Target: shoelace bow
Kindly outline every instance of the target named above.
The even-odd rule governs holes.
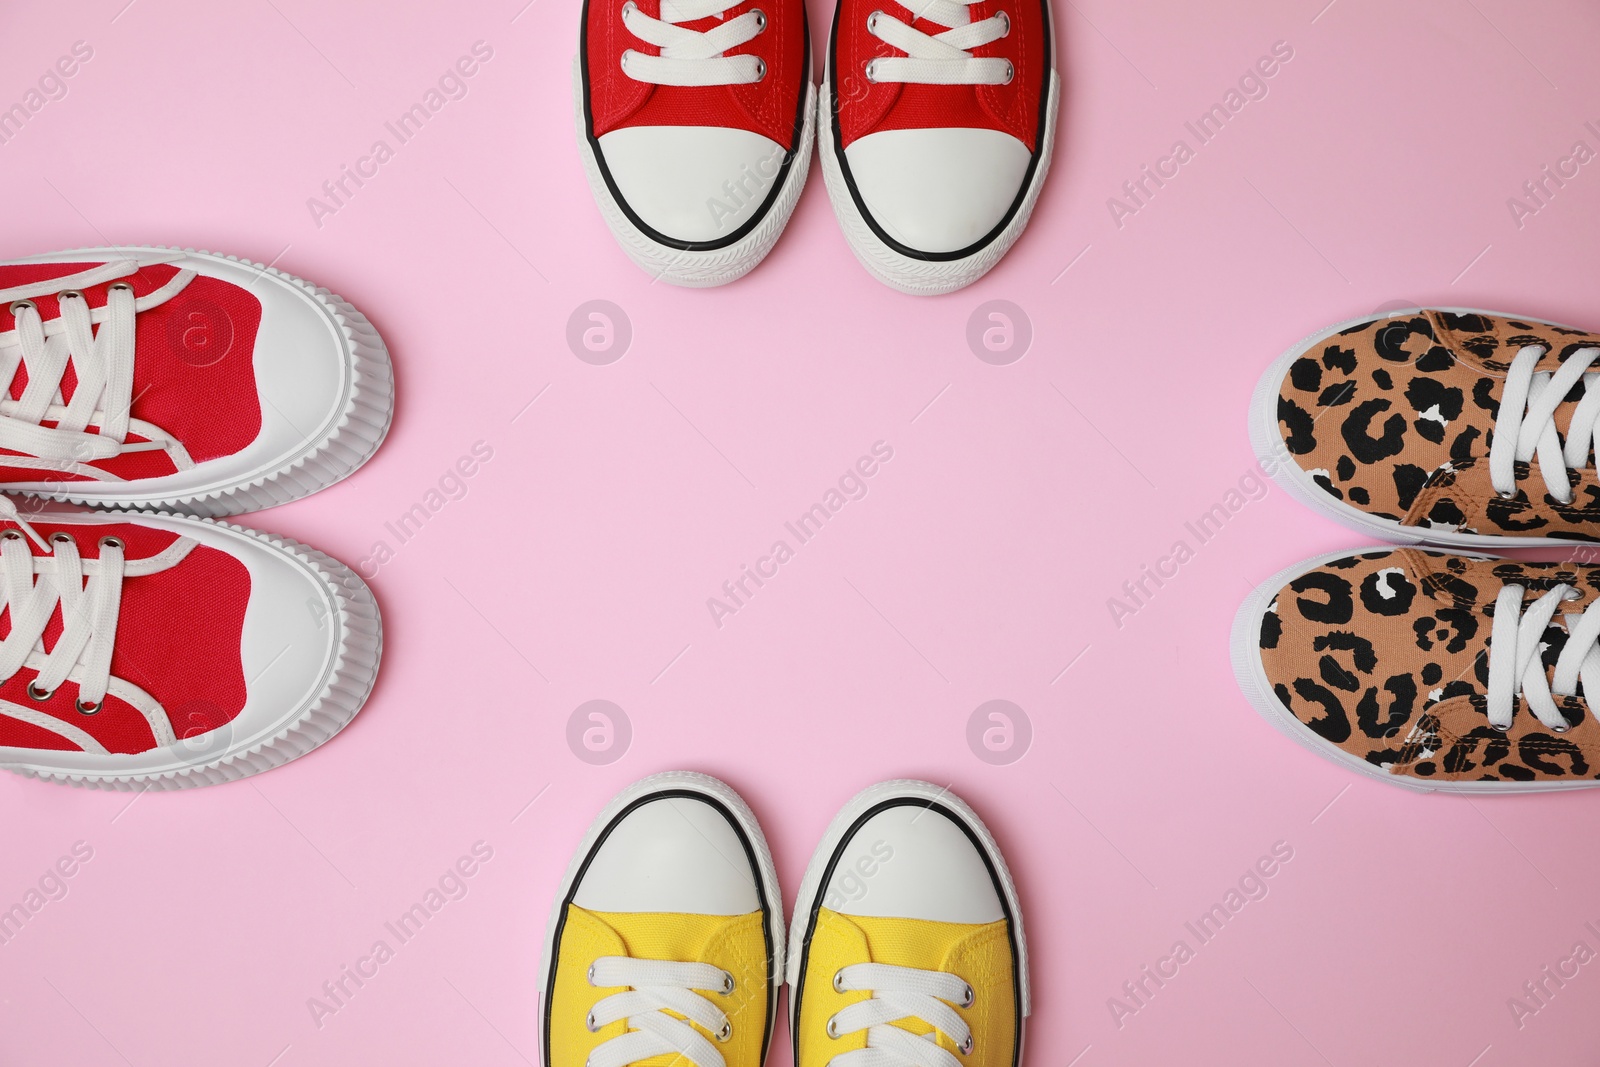
[[[630,988],[600,999],[585,1020],[591,1033],[625,1018],[630,1031],[601,1043],[591,1052],[585,1067],[623,1067],[659,1055],[674,1053],[684,1056],[698,1067],[726,1067],[721,1051],[690,1023],[696,1023],[722,1043],[732,1038],[732,1024],[726,1013],[701,991],[713,991],[722,998],[732,994],[735,986],[732,974],[709,964],[600,956],[587,971],[590,986]],[[668,1010],[684,1017],[677,1019]]]
[[[767,70],[763,60],[753,55],[725,56],[725,52],[749,42],[767,29],[767,15],[756,8],[706,31],[691,30],[679,24],[712,17],[719,18],[743,0],[661,0],[659,20],[644,14],[632,0],[627,0],[621,13],[624,26],[637,38],[660,49],[659,56],[628,49],[620,58],[624,74],[637,81],[669,86],[705,86],[747,84],[761,81]]]
[[[1015,75],[1013,63],[1001,57],[974,57],[968,50],[997,41],[1010,33],[1010,17],[1003,11],[980,21],[972,21],[969,7],[982,0],[896,0],[901,7],[912,14],[912,21],[926,20],[949,28],[932,36],[881,10],[872,11],[866,22],[869,33],[907,55],[870,59],[864,72],[868,81],[934,84],[1008,84]]]
[[[171,300],[196,276],[194,271],[182,270],[158,290],[137,299],[130,285],[116,280],[136,274],[140,267],[177,257],[118,260],[70,275],[0,290],[0,306],[8,306],[14,318],[13,330],[0,332],[0,447],[22,454],[2,457],[5,466],[63,471],[102,480],[121,480],[88,464],[127,452],[165,450],[180,471],[195,466],[182,444],[158,426],[131,417],[136,315]],[[112,281],[104,306],[91,310],[80,290]],[[33,300],[44,295],[58,297],[59,316],[45,322]],[[62,381],[70,363],[77,379],[70,403],[63,400]],[[20,368],[28,379],[20,399],[11,399],[11,386]],[[147,440],[127,443],[130,432]]]
[[[1534,370],[1547,349],[1543,344],[1521,348],[1508,370],[1489,455],[1490,481],[1497,493],[1507,499],[1517,496],[1515,464],[1538,458],[1540,474],[1551,497],[1565,504],[1574,499],[1568,471],[1587,468],[1600,424],[1600,388],[1595,387],[1600,374],[1587,370],[1600,356],[1600,346],[1580,349],[1570,354],[1556,372]],[[1570,420],[1564,445],[1554,424],[1555,412],[1581,378],[1584,394]]]
[[[964,1055],[971,1054],[975,1043],[970,1028],[955,1007],[970,1008],[976,998],[971,986],[955,974],[874,963],[845,966],[834,975],[833,984],[837,992],[869,991],[873,996],[840,1009],[825,1025],[830,1038],[866,1030],[866,1047],[835,1055],[829,1067],[960,1067],[961,1061],[948,1050],[893,1023],[907,1019],[919,1019],[949,1038]]]
[[[1564,615],[1569,635],[1549,678],[1541,655],[1544,634],[1563,602],[1579,599],[1579,593],[1572,585],[1558,584],[1524,609],[1525,588],[1509,583],[1501,588],[1496,599],[1489,656],[1486,702],[1490,725],[1506,732],[1512,724],[1516,695],[1519,690],[1540,723],[1557,734],[1570,728],[1554,698],[1576,696],[1580,678],[1585,696],[1594,707],[1600,690],[1600,598],[1580,614]]]

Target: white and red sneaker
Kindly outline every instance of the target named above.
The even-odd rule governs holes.
[[[340,297],[273,269],[210,253],[142,247],[86,249],[0,263],[0,490],[103,506],[169,508],[205,515],[228,515],[295,500],[344,478],[371,456],[387,432],[394,400],[387,348],[366,319]]]
[[[822,167],[829,195],[850,247],[869,272],[893,288],[919,296],[950,292],[976,281],[996,264],[1024,229],[1047,173],[1053,145],[1059,94],[1048,0],[839,0],[830,40],[818,124]]]
[[[589,183],[606,221],[625,252],[649,274],[675,284],[699,287],[724,284],[743,276],[768,254],[789,219],[807,175],[812,146],[815,101],[804,0],[585,0],[579,53],[574,62],[574,88],[580,147]]]
[[[374,685],[381,648],[381,624],[372,594],[351,570],[306,546],[215,522],[166,514],[125,514],[44,510],[22,520],[8,498],[0,502],[0,767],[36,777],[105,788],[180,788],[233,780],[285,763],[322,744],[351,720]]]

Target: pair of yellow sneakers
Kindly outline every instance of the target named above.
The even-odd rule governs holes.
[[[782,984],[790,985],[788,1010],[796,1067],[1017,1067],[1030,997],[1025,942],[1014,884],[992,836],[972,809],[945,789],[920,781],[885,781],[858,794],[833,820],[804,874],[786,944],[781,893],[766,840],[751,810],[727,784],[703,774],[672,772],[649,777],[624,790],[595,821],[573,859],[553,906],[541,970],[543,1064],[547,1067],[761,1067],[770,1047]]]

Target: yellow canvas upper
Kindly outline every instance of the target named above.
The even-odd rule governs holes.
[[[599,1000],[624,990],[590,986],[587,969],[598,957],[611,956],[711,964],[735,976],[734,992],[725,997],[713,991],[708,996],[732,1022],[732,1035],[726,1043],[713,1042],[729,1067],[761,1067],[768,1008],[768,955],[761,911],[735,916],[664,913],[596,913],[570,903],[560,937],[554,982],[550,992],[550,1063],[545,1067],[583,1067],[591,1051],[602,1042],[627,1032],[626,1020],[619,1020],[590,1034],[584,1020]],[[694,1067],[685,1057],[669,1053],[640,1061],[642,1067]]]
[[[912,919],[844,915],[821,907],[807,953],[799,1017],[795,1022],[799,1067],[825,1067],[832,1056],[865,1047],[865,1030],[830,1038],[826,1031],[827,1020],[846,1006],[871,996],[867,991],[836,992],[832,978],[842,967],[868,962],[952,973],[966,981],[976,993],[972,1008],[956,1008],[973,1032],[974,1044],[972,1055],[963,1056],[946,1035],[938,1034],[937,1043],[960,1058],[965,1067],[1011,1067],[1018,1037],[1012,954],[1006,919],[986,924],[958,924]],[[894,1024],[921,1036],[933,1028],[917,1019]]]

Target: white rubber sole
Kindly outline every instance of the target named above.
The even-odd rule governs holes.
[[[374,454],[388,432],[393,412],[393,374],[387,347],[366,317],[335,293],[278,270],[245,259],[193,249],[162,246],[136,246],[116,249],[122,255],[134,257],[180,252],[189,258],[243,266],[302,290],[321,308],[342,338],[349,372],[334,416],[310,435],[295,454],[265,467],[179,491],[141,495],[137,482],[118,482],[115,490],[96,482],[3,483],[0,489],[35,498],[102,507],[166,510],[207,517],[230,516],[274,506],[310,495],[349,476]],[[79,249],[50,254],[53,259],[77,253],[104,255],[105,249]]]
[[[725,247],[697,252],[661,244],[640,230],[627,216],[608,187],[589,140],[583,102],[585,98],[580,57],[574,57],[572,74],[577,136],[587,181],[605,222],[624,252],[648,275],[674,285],[695,288],[714,287],[732,282],[753,270],[772,250],[792,215],[808,176],[815,135],[815,86],[810,83],[808,70],[801,141],[783,179],[786,183],[760,223],[748,235]]]
[[[768,933],[773,949],[767,1033],[770,1046],[784,973],[784,911],[782,895],[770,849],[754,813],[739,794],[721,780],[698,772],[676,771],[656,774],[635,782],[615,797],[591,824],[569,862],[550,908],[536,985],[540,998],[540,1048],[545,1040],[544,1012],[550,969],[554,959],[554,941],[562,918],[565,902],[571,894],[581,868],[603,833],[624,810],[644,796],[669,790],[682,790],[701,794],[719,801],[733,816],[752,844],[769,912]]]
[[[1370,547],[1322,554],[1279,572],[1252,590],[1236,614],[1230,636],[1230,657],[1236,679],[1247,700],[1272,726],[1303,747],[1355,773],[1412,791],[1491,795],[1563,791],[1600,786],[1600,781],[1547,782],[1432,782],[1410,776],[1389,773],[1359,757],[1323,740],[1297,719],[1276,696],[1263,666],[1259,645],[1261,622],[1280,591],[1297,576],[1339,559],[1374,550]]]
[[[1031,1015],[1031,989],[1023,919],[1014,881],[995,839],[976,812],[948,790],[921,780],[890,780],[868,787],[849,801],[828,826],[807,867],[794,903],[789,939],[788,962],[785,979],[790,991],[788,1006],[791,1041],[798,1042],[794,1014],[805,939],[826,868],[847,833],[864,814],[884,801],[907,797],[938,804],[957,815],[974,834],[999,876],[1002,892],[1011,916],[1018,957],[1020,1012],[1024,1025],[1018,1036],[1017,1063],[1022,1063],[1027,1018]]]
[[[957,260],[926,260],[906,256],[887,245],[867,223],[850,192],[834,148],[832,118],[831,74],[826,69],[817,104],[817,131],[824,181],[835,213],[851,251],[866,270],[883,284],[909,295],[941,295],[969,286],[984,276],[1004,257],[1025,229],[1048,174],[1054,147],[1059,101],[1059,77],[1053,69],[1050,75],[1044,142],[1040,157],[1018,210],[1000,233],[980,250]]]
[[[1312,347],[1356,325],[1384,318],[1420,314],[1431,309],[1461,315],[1474,314],[1561,326],[1544,320],[1472,308],[1411,308],[1364,316],[1342,322],[1306,337],[1275,360],[1258,381],[1250,402],[1249,429],[1252,448],[1265,471],[1296,500],[1344,525],[1367,536],[1400,545],[1426,545],[1480,550],[1565,545],[1591,545],[1595,542],[1549,537],[1526,537],[1446,531],[1409,526],[1368,513],[1325,492],[1285,448],[1277,415],[1277,403],[1282,383],[1294,361]]]
[[[329,639],[335,649],[314,697],[287,710],[265,735],[258,734],[201,762],[168,748],[121,757],[139,769],[122,773],[114,769],[115,756],[103,758],[107,771],[55,768],[45,759],[0,763],[0,768],[27,776],[83,787],[119,790],[172,790],[224,783],[266,771],[298,758],[327,742],[354,718],[374,687],[382,651],[382,626],[377,604],[369,588],[349,567],[299,542],[208,519],[164,515],[191,522],[204,522],[267,545],[289,558],[322,586],[333,606],[324,621],[334,629]],[[142,515],[128,512],[128,519],[138,522]],[[203,749],[205,736],[194,739]]]

